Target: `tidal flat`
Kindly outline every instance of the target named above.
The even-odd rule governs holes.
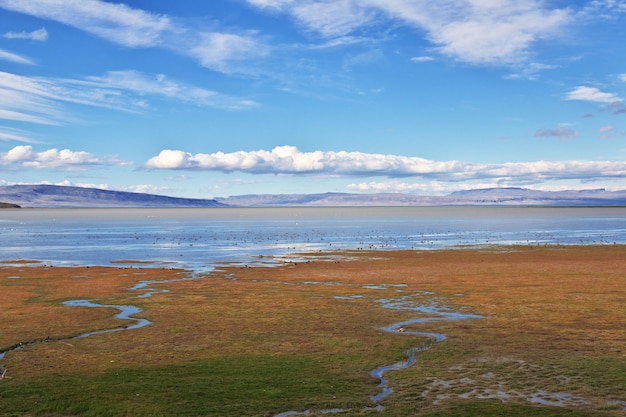
[[[485,249],[368,251],[364,250],[309,254],[265,266],[247,267],[240,264],[224,264],[203,274],[158,264],[127,267],[48,266],[23,260],[0,267],[0,367],[0,416],[270,416],[285,415],[478,416],[625,416],[626,408],[626,246],[622,245],[554,246],[502,246]],[[129,319],[115,317],[121,311],[113,306],[136,306]],[[378,375],[375,370],[406,363]],[[93,308],[86,301],[108,307]],[[412,353],[416,361],[407,365]]]

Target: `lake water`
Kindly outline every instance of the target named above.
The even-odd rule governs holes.
[[[209,268],[217,262],[254,263],[304,252],[346,249],[439,249],[467,245],[477,246],[505,244],[539,245],[548,244],[626,244],[626,207],[595,208],[531,207],[425,207],[343,208],[218,208],[162,209],[6,209],[0,210],[0,261],[19,259],[37,260],[54,265],[109,265],[112,261],[129,260],[152,262],[171,262],[178,266],[195,269]]]

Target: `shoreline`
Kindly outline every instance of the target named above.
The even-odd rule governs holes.
[[[95,267],[125,269],[142,268],[165,269],[173,269],[199,273],[210,273],[214,268],[242,266],[253,267],[279,266],[291,263],[304,262],[326,258],[330,260],[343,258],[347,259],[354,255],[371,254],[416,253],[447,252],[490,252],[497,253],[502,252],[546,249],[551,250],[561,249],[566,250],[575,250],[581,248],[592,248],[626,247],[626,243],[609,242],[601,243],[594,243],[587,244],[547,243],[509,244],[497,243],[475,244],[461,244],[442,247],[422,248],[395,248],[385,247],[318,249],[300,252],[296,251],[280,255],[248,255],[249,261],[208,261],[202,268],[196,269],[189,265],[175,261],[157,260],[125,259],[110,260],[105,263],[75,263],[69,264],[64,261],[58,261],[27,259],[6,259],[0,260],[0,268],[25,266],[40,267],[88,268]]]

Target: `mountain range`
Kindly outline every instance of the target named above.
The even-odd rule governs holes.
[[[22,207],[83,207],[87,208],[96,207],[108,208],[121,207],[224,207],[225,205],[212,199],[201,199],[181,198],[150,194],[114,191],[93,188],[47,185],[22,185],[0,186],[0,202],[8,203]]]
[[[518,205],[563,206],[619,206],[626,205],[626,190],[612,192],[602,189],[574,191],[560,191],[556,192],[532,190],[521,188],[488,188],[454,192],[450,194],[441,196],[423,196],[394,193],[366,194],[338,193],[308,194],[296,194],[244,195],[225,198],[215,198],[219,202],[232,206],[265,207],[294,206],[431,206],[454,205]]]
[[[151,194],[104,190],[93,188],[47,185],[13,185],[0,187],[0,201],[7,207],[104,207],[241,207],[318,207],[347,206],[430,206],[453,205],[562,206],[626,206],[626,190],[616,191],[607,191],[603,189],[562,191],[542,191],[519,188],[493,188],[458,191],[444,196],[422,196],[394,193],[366,194],[343,193],[301,194],[270,194],[244,195],[210,199],[198,199],[173,197]]]

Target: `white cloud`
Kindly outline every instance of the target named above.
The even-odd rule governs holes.
[[[534,80],[538,78],[538,74],[542,71],[551,70],[557,68],[557,66],[553,65],[544,64],[535,62],[531,62],[527,63],[524,63],[520,66],[513,66],[514,72],[504,77],[510,79]]]
[[[249,3],[255,6],[263,8],[276,9],[280,9],[293,3],[294,3],[294,0],[248,0],[248,4]]]
[[[124,5],[95,0],[0,0],[0,7],[16,12],[25,13],[39,18],[54,20],[128,47],[140,47],[155,46],[162,42],[163,33],[175,29],[167,16],[150,13]]]
[[[374,9],[361,7],[357,2],[350,0],[328,0],[319,2],[307,1],[294,2],[291,11],[292,15],[307,29],[318,33],[324,37],[338,37],[346,35],[352,32],[356,29],[368,24],[375,18]]]
[[[30,114],[22,112],[4,109],[0,109],[0,119],[40,124],[44,124],[53,125],[58,123],[46,117],[39,116],[34,114]],[[4,93],[3,92],[0,88],[0,93]]]
[[[265,9],[289,13],[306,29],[325,37],[345,36],[379,24],[385,16],[390,20],[421,29],[441,53],[457,60],[477,64],[509,64],[524,61],[531,55],[531,49],[536,42],[560,35],[563,29],[574,20],[574,15],[569,9],[547,8],[544,3],[536,0],[502,0],[494,1],[472,0],[450,0],[442,1],[420,0],[341,0],[323,1],[301,0],[286,1],[270,0],[248,0],[249,4]]]
[[[448,194],[455,191],[479,189],[507,187],[515,186],[517,184],[512,181],[503,181],[496,179],[490,180],[468,181],[464,183],[436,181],[429,181],[409,182],[393,180],[380,182],[374,181],[348,184],[346,188],[350,191],[366,193],[400,193],[411,194],[434,195]]]
[[[39,77],[28,77],[4,72],[0,72],[0,119],[11,120],[39,124],[58,125],[68,120],[68,115],[63,111],[62,103],[76,103],[102,106],[106,107],[107,101],[103,95],[103,91],[98,91],[97,98],[86,89],[78,89],[68,86],[66,82],[62,80]]]
[[[87,84],[91,84],[94,89],[106,88],[116,90],[121,94],[125,92],[135,93],[142,97],[149,96],[160,96],[197,105],[230,109],[246,109],[259,104],[248,99],[231,96],[191,85],[178,80],[172,79],[163,74],[154,75],[130,70],[128,71],[110,71],[102,76],[87,77]],[[80,81],[74,82],[78,84],[86,84]]]
[[[2,49],[0,49],[0,60],[3,60],[12,62],[20,64],[31,65],[33,64],[33,61],[28,58]]]
[[[440,46],[439,50],[445,54],[465,62],[495,64],[519,62],[527,58],[534,42],[556,35],[569,20],[569,13],[565,10],[544,10],[540,3],[535,1],[502,1],[492,2],[472,1],[464,7],[470,15],[461,17],[455,14],[453,18],[428,28],[432,40]]]
[[[348,184],[346,188],[350,191],[366,193],[398,193],[417,194],[428,193],[439,194],[448,191],[449,185],[438,181],[422,182],[403,182],[393,180],[395,181],[378,182],[374,181]]]
[[[248,60],[253,57],[266,56],[270,50],[258,39],[255,33],[246,34],[242,35],[229,33],[211,32],[199,33],[199,41],[189,49],[189,54],[198,60],[203,66],[217,71],[226,73],[243,71],[234,68],[233,64],[239,61]]]
[[[583,7],[579,13],[582,17],[592,19],[608,19],[606,20],[614,19],[621,13],[626,13],[626,1],[622,0],[592,0]]]
[[[621,133],[617,132],[617,127],[613,125],[606,125],[608,126],[603,126],[598,129],[598,133],[599,133],[601,138],[603,139],[607,139],[615,137],[622,136],[626,135],[625,133]]]
[[[65,102],[129,112],[144,112],[151,99],[157,97],[195,105],[229,109],[245,109],[259,105],[253,100],[226,95],[171,79],[161,74],[155,75],[142,73],[135,71],[113,71],[100,76],[94,76],[83,79],[67,79],[36,77],[28,77],[0,71],[0,119],[40,124],[57,125],[67,122],[70,117],[64,110]]]
[[[423,62],[429,62],[434,60],[434,57],[430,56],[417,56],[410,58],[411,63],[412,62],[418,63]]]
[[[353,36],[341,36],[326,40],[322,43],[316,44],[311,44],[307,46],[307,49],[314,50],[318,50],[327,49],[345,46],[363,43],[368,42],[368,38]]]
[[[557,137],[561,141],[566,141],[574,138],[578,136],[578,132],[572,130],[564,127],[560,127],[556,129],[538,129],[533,136],[538,137]]]
[[[4,127],[0,127],[0,141],[14,141],[26,143],[40,143],[26,136],[28,134],[16,129],[11,129]]]
[[[39,152],[34,152],[31,145],[22,145],[13,148],[6,152],[0,152],[0,167],[17,168],[53,169],[64,170],[83,170],[89,167],[109,165],[122,166],[131,165],[131,162],[120,160],[117,157],[111,156],[100,157],[88,152],[81,151],[75,152],[68,149],[59,150],[54,148]]]
[[[544,183],[531,183],[522,179],[518,180],[514,178],[502,180],[496,179],[489,181],[470,181],[462,183],[456,183],[436,181],[404,182],[392,181],[378,182],[374,181],[348,184],[346,188],[350,191],[364,193],[400,193],[424,195],[428,196],[435,195],[443,195],[457,191],[481,189],[511,187],[522,187],[539,191],[556,191],[589,190],[591,181],[581,180],[581,181],[565,179],[561,180],[551,180]],[[608,181],[602,178],[602,187],[608,191],[614,191],[623,190],[623,186],[617,181],[614,187],[607,187]]]
[[[335,176],[374,176],[426,178],[436,180],[453,182],[486,179],[496,179],[500,180],[511,178],[539,181],[550,179],[594,178],[599,177],[613,178],[626,176],[626,162],[594,161],[571,161],[553,162],[545,161],[489,164],[455,161],[437,161],[416,157],[393,155],[338,151],[325,151],[303,152],[292,146],[278,146],[271,150],[243,151],[228,153],[219,152],[211,154],[193,154],[179,150],[164,150],[144,164],[145,169],[175,169],[216,171],[228,173],[238,171],[253,174],[314,175]]]
[[[148,184],[139,184],[137,185],[132,185],[124,187],[115,188],[119,191],[124,191],[137,193],[154,194],[165,194],[172,189],[168,187],[160,186]]]
[[[605,103],[613,103],[623,100],[619,97],[612,93],[603,92],[597,88],[593,87],[580,86],[573,89],[565,95],[565,100],[576,100],[596,102]]]
[[[36,41],[48,41],[48,31],[44,28],[43,28],[30,32],[8,32],[3,35],[4,38],[11,39],[26,39]]]
[[[321,37],[325,42],[310,47],[316,49],[363,42],[379,29],[377,36],[384,36],[388,29],[400,25],[416,28],[416,43],[421,42],[418,36],[425,36],[440,53],[457,60],[474,64],[519,64],[528,61],[536,42],[557,37],[582,13],[575,14],[571,8],[556,8],[541,0],[447,0],[443,1],[421,0],[246,0],[251,6],[275,13],[284,13],[292,17],[304,31]],[[122,4],[97,0],[0,0],[0,7],[69,25],[112,42],[129,47],[161,47],[182,55],[191,56],[207,68],[224,73],[254,73],[253,60],[267,56],[271,49],[256,31],[199,31],[183,19],[157,14]],[[47,34],[43,28],[30,33],[16,33],[13,35],[44,38]]]
[[[380,175],[417,175],[421,173],[447,169],[448,165],[454,165],[458,162],[439,163],[420,158],[411,158],[400,156],[341,151],[337,152],[302,152],[292,146],[278,146],[270,151],[262,150],[249,152],[241,151],[230,153],[198,154],[194,155],[178,150],[162,150],[159,155],[148,160],[144,166],[151,169],[189,169],[210,170],[226,172],[241,171],[259,174],[266,173],[292,174],[303,173],[314,173],[336,175],[357,175],[365,173],[380,173]]]
[[[258,33],[250,32],[241,34],[213,32],[198,32],[190,26],[185,26],[183,19],[173,19],[166,15],[152,13],[126,5],[98,0],[0,0],[0,8],[62,23],[95,35],[110,42],[133,48],[161,47],[182,55],[190,56],[197,60],[204,66],[213,70],[223,72],[243,72],[247,67],[242,65],[236,69],[231,66],[234,62],[241,62],[267,54],[267,47],[258,38]],[[8,34],[14,37],[42,38],[48,35],[44,28],[29,34]]]
[[[598,131],[600,133],[604,133],[612,131],[616,129],[617,128],[613,125],[607,125],[609,126],[604,126],[599,128]]]

